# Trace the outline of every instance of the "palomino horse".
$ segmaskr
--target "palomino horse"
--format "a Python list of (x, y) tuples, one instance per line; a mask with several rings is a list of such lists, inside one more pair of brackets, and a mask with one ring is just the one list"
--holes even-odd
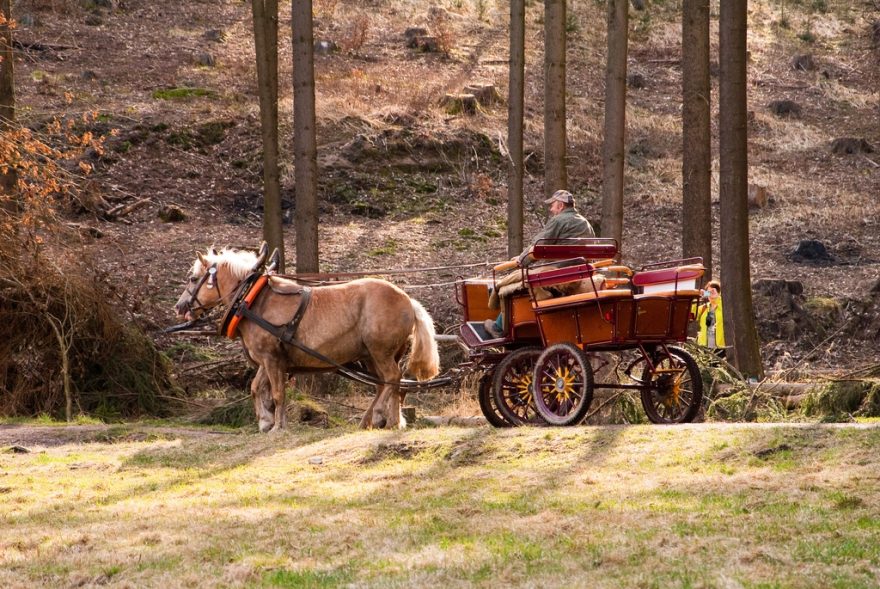
[[(361, 361), (378, 379), (376, 395), (361, 421), (361, 428), (405, 427), (399, 407), (406, 393), (399, 386), (403, 373), (400, 362), (412, 338), (410, 354), (405, 371), (421, 381), (433, 378), (439, 371), (439, 358), (432, 319), (420, 304), (391, 283), (376, 279), (361, 279), (341, 284), (313, 288), (310, 300), (295, 334), (296, 339), (306, 347), (341, 365)], [(291, 345), (286, 344), (253, 321), (245, 318), (238, 328), (247, 356), (260, 367), (250, 387), (261, 431), (282, 429), (286, 424), (284, 393), (286, 373), (332, 371), (334, 367)], [(190, 273), (189, 280), (175, 307), (179, 316), (188, 320), (196, 318), (203, 312), (218, 305), (230, 305), (243, 282), (259, 264), (254, 253), (224, 249), (220, 252), (199, 253)], [(279, 277), (272, 277), (249, 308), (266, 322), (283, 328), (295, 317), (302, 296), (295, 282)], [(263, 391), (268, 388), (275, 406), (263, 400)]]

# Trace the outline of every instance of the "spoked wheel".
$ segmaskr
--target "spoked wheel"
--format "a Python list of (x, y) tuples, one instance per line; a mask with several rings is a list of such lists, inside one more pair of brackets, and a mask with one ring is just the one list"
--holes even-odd
[(697, 363), (689, 353), (682, 349), (674, 347), (660, 348), (653, 354), (654, 370), (650, 369), (645, 361), (640, 364), (644, 369), (639, 379), (644, 388), (641, 389), (641, 400), (646, 413), (651, 422), (659, 424), (687, 423), (692, 421), (698, 413), (702, 400), (703, 384)]
[(494, 402), (498, 410), (505, 420), (516, 426), (543, 423), (535, 408), (532, 383), (533, 373), (535, 362), (541, 353), (540, 348), (529, 347), (517, 350), (511, 353), (499, 363), (495, 370), (492, 389)]
[(493, 373), (489, 372), (481, 376), (479, 383), (478, 398), (481, 411), (491, 426), (498, 428), (510, 427), (512, 424), (508, 422), (500, 412), (495, 404), (492, 392)]
[(562, 343), (549, 346), (536, 361), (534, 377), (536, 385), (535, 406), (540, 416), (551, 425), (565, 426), (580, 423), (586, 415), (593, 397), (593, 372), (590, 362), (582, 350), (573, 344)]

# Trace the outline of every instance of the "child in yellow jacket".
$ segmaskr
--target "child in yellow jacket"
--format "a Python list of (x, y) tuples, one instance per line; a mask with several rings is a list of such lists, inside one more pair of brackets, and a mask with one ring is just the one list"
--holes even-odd
[(702, 294), (705, 302), (700, 305), (697, 312), (697, 316), (699, 324), (699, 330), (697, 340), (698, 345), (710, 348), (723, 357), (725, 345), (723, 321), (723, 313), (720, 281), (712, 280), (707, 283)]

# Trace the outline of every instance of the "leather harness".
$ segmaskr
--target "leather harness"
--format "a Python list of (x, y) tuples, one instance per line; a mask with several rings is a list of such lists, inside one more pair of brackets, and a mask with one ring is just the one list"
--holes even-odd
[(254, 312), (251, 307), (269, 281), (269, 276), (255, 272), (248, 276), (239, 287), (219, 327), (219, 334), (234, 340), (238, 334), (238, 327), (242, 319), (250, 320), (286, 344), (298, 346), (295, 338), (299, 326), (311, 299), (312, 289), (308, 287), (303, 287), (297, 292), (285, 293), (292, 295), (300, 294), (300, 301), (297, 309), (293, 317), (286, 325), (275, 325), (270, 323)]
[[(252, 310), (251, 307), (270, 280), (270, 276), (259, 272), (253, 272), (241, 282), (221, 322), (218, 330), (220, 335), (233, 339), (238, 336), (238, 326), (243, 319), (251, 321), (284, 343), (290, 345), (332, 367), (341, 374), (362, 383), (376, 385), (409, 385), (411, 381), (387, 382), (370, 374), (363, 373), (354, 365), (342, 365), (327, 356), (308, 347), (296, 339), (296, 332), (308, 306), (312, 295), (312, 288), (302, 285), (299, 291), (293, 291), (282, 294), (301, 295), (299, 305), (292, 319), (285, 325), (275, 325), (269, 322)], [(452, 380), (449, 376), (422, 383), (413, 383), (418, 388), (429, 388), (448, 385)]]

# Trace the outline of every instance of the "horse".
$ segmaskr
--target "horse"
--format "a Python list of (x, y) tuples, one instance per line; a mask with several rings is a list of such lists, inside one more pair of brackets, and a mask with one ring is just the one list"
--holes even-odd
[[(304, 290), (293, 280), (273, 275), (251, 304), (251, 311), (268, 323), (283, 328), (300, 317), (295, 336), (299, 343), (339, 365), (361, 362), (377, 377), (376, 394), (360, 423), (361, 428), (403, 428), (407, 424), (400, 411), (406, 392), (400, 389), (400, 380), (405, 372), (422, 382), (439, 374), (439, 358), (433, 320), (421, 304), (396, 286), (384, 280), (369, 278), (313, 288), (304, 314), (297, 314)], [(286, 425), (284, 390), (287, 373), (334, 371), (337, 367), (281, 340), (246, 316), (237, 328), (247, 357), (259, 368), (250, 386), (261, 432), (282, 430)], [(186, 285), (175, 306), (178, 319), (194, 320), (213, 307), (231, 305), (242, 285), (262, 263), (253, 252), (225, 249), (217, 252), (212, 249), (205, 254), (198, 252)], [(410, 353), (406, 366), (401, 370), (400, 362), (409, 347)], [(263, 398), (265, 389), (271, 390), (271, 402)]]

